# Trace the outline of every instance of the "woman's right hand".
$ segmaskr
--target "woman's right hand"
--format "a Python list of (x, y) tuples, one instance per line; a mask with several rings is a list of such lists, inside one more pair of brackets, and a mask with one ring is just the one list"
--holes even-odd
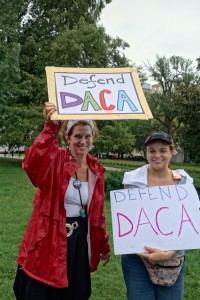
[(45, 102), (44, 106), (43, 113), (44, 116), (46, 121), (53, 124), (57, 125), (58, 123), (58, 121), (56, 120), (51, 120), (51, 117), (54, 112), (58, 110), (57, 109), (55, 105), (53, 103), (49, 102)]
[(143, 248), (148, 252), (142, 253), (137, 253), (140, 257), (144, 258), (152, 264), (157, 264), (162, 263), (172, 258), (177, 252), (176, 250), (168, 251), (163, 251), (159, 249), (146, 246)]

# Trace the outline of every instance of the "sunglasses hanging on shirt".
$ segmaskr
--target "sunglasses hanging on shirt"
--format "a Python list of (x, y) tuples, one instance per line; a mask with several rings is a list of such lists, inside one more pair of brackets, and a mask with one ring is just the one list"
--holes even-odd
[(75, 171), (76, 180), (74, 180), (73, 184), (74, 188), (78, 190), (79, 192), (81, 207), (82, 207), (80, 211), (80, 215), (83, 219), (84, 218), (87, 216), (86, 211), (84, 208), (82, 201), (82, 199), (80, 189), (82, 185), (81, 181), (79, 180), (78, 179), (77, 174)]

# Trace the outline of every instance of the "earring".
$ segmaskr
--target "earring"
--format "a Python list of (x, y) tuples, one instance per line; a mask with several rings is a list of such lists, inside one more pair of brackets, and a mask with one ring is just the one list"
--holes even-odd
[(94, 147), (92, 144), (89, 149), (91, 151)]

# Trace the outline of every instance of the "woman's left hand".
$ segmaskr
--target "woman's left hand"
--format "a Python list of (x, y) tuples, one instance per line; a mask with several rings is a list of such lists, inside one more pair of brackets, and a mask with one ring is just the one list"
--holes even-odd
[(53, 123), (51, 124), (58, 125), (59, 123), (59, 121), (55, 120), (51, 120), (51, 117), (53, 113), (57, 111), (57, 109), (55, 105), (56, 104), (54, 104), (50, 102), (45, 102), (43, 112), (43, 114), (45, 118), (48, 123)]
[(177, 251), (163, 251), (159, 249), (146, 246), (144, 247), (147, 252), (148, 253), (138, 253), (138, 254), (141, 258), (145, 258), (146, 260), (152, 264), (156, 264), (164, 262), (170, 259), (175, 255)]
[(106, 265), (108, 262), (110, 258), (110, 251), (109, 253), (103, 254), (100, 255), (100, 258), (103, 262), (104, 260), (103, 266), (107, 266)]

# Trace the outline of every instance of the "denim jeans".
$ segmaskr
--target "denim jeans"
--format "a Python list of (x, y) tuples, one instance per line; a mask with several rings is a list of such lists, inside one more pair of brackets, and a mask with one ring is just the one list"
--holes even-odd
[(153, 284), (143, 263), (139, 256), (132, 254), (122, 255), (122, 269), (127, 291), (127, 299), (130, 300), (182, 300), (184, 292), (184, 276), (185, 264), (183, 267), (176, 282), (173, 286), (167, 287), (169, 286), (162, 286)]

